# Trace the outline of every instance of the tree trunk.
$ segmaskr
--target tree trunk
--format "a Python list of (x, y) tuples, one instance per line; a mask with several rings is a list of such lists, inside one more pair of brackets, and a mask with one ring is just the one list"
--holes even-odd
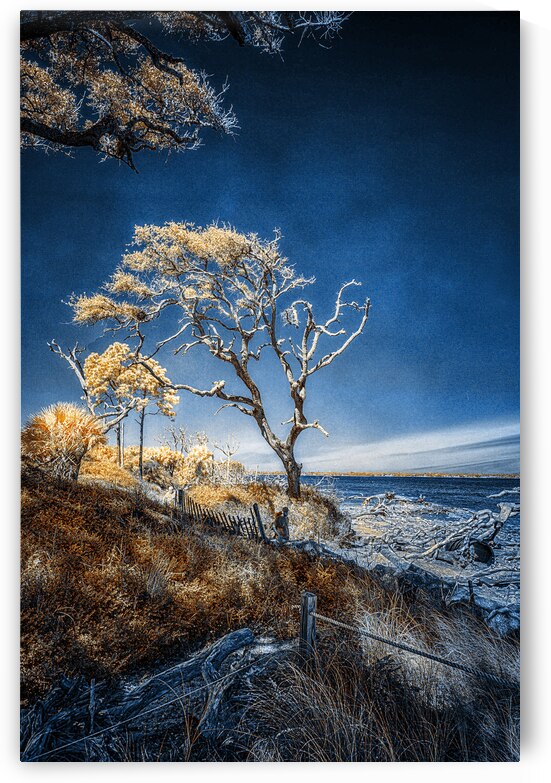
[(139, 454), (139, 472), (140, 478), (143, 478), (143, 456), (144, 434), (144, 424), (146, 412), (144, 407), (140, 414), (140, 418), (139, 422), (140, 426)]
[(297, 463), (294, 454), (294, 447), (297, 435), (296, 433), (293, 439), (290, 436), (286, 442), (282, 442), (271, 430), (262, 411), (261, 415), (255, 417), (262, 435), (268, 444), (278, 456), (284, 467), (287, 478), (287, 492), (290, 498), (295, 499), (300, 499), (300, 478), (303, 464)]
[(119, 467), (124, 467), (124, 422), (122, 419), (117, 426), (116, 434), (117, 444), (117, 459)]
[(293, 451), (290, 452), (281, 456), (287, 476), (287, 489), (289, 497), (295, 499), (300, 499), (300, 480), (302, 468), (302, 465), (296, 462)]

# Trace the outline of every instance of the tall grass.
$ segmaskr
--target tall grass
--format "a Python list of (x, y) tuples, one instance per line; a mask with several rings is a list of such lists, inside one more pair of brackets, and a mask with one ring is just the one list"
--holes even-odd
[[(518, 692), (515, 688), (503, 689), (479, 680), (450, 674), (450, 669), (425, 660), (424, 664), (413, 663), (409, 658), (371, 646), (358, 645), (357, 639), (322, 634), (313, 669), (307, 669), (295, 660), (283, 661), (278, 671), (255, 687), (252, 703), (242, 720), (243, 747), (249, 761), (432, 761), (516, 761), (519, 756), (519, 711)], [(463, 645), (469, 645), (471, 662), (484, 659), (494, 647), (495, 641), (485, 629), (475, 640), (468, 634), (465, 642), (458, 636), (461, 626), (456, 624), (453, 635), (456, 650), (461, 656)], [(518, 657), (513, 644), (506, 652), (513, 682), (518, 682)]]
[(55, 477), (68, 480), (77, 478), (83, 458), (91, 448), (105, 442), (104, 430), (100, 421), (85, 410), (69, 403), (57, 403), (32, 416), (22, 431), (22, 453), (24, 458), (50, 471)]

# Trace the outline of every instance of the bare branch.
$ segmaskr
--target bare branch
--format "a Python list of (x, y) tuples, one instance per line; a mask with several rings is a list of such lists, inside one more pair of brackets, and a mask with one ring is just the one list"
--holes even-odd
[(78, 343), (66, 353), (62, 349), (55, 340), (51, 340), (48, 344), (50, 351), (64, 359), (69, 365), (75, 374), (83, 393), (83, 398), (89, 411), (92, 415), (96, 415), (95, 410), (96, 406), (94, 405), (89, 393), (82, 365), (78, 357), (85, 349), (79, 348)]
[[(117, 416), (106, 424), (105, 429), (105, 433), (116, 427), (123, 419), (127, 417), (132, 410), (136, 407), (138, 400), (136, 399), (130, 403), (123, 408)], [(98, 418), (103, 418), (106, 416), (112, 414), (106, 414), (96, 417)]]
[(310, 423), (299, 425), (302, 431), (311, 428), (318, 429), (325, 437), (329, 437), (329, 433), (320, 425), (318, 419)]
[(254, 417), (254, 413), (253, 410), (246, 408), (242, 405), (236, 402), (228, 402), (221, 406), (216, 410), (214, 415), (216, 415), (221, 411), (226, 408), (233, 407), (237, 409), (242, 413), (246, 415)]
[(371, 303), (369, 299), (367, 299), (364, 304), (362, 310), (362, 316), (359, 325), (355, 331), (351, 333), (338, 349), (324, 356), (312, 367), (308, 370), (307, 375), (310, 376), (322, 368), (327, 366), (332, 363), (337, 356), (341, 355), (358, 336), (362, 334), (368, 319), (369, 311)]

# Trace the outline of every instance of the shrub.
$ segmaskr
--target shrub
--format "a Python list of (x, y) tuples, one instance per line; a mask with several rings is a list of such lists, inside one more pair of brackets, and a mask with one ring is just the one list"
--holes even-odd
[(112, 446), (101, 445), (92, 449), (87, 453), (82, 461), (79, 476), (79, 481), (92, 482), (102, 482), (106, 484), (129, 488), (135, 487), (137, 480), (128, 470), (121, 467), (117, 464), (117, 452), (116, 448)]
[(105, 442), (105, 436), (103, 427), (99, 420), (78, 406), (68, 403), (57, 403), (34, 415), (25, 426), (22, 433), (22, 453), (25, 458), (52, 473), (56, 478), (77, 480), (82, 460), (90, 448)]

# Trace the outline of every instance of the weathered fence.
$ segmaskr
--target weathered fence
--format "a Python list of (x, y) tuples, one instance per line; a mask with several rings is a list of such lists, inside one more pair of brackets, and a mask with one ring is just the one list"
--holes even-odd
[(326, 616), (317, 612), (317, 598), (315, 594), (308, 592), (303, 592), (301, 597), (299, 650), (304, 661), (311, 668), (315, 665), (316, 643), (316, 619), (338, 628), (358, 634), (387, 645), (456, 669), (475, 677), (491, 682), (496, 685), (507, 688), (515, 688), (515, 685), (489, 672), (482, 671), (432, 653), (414, 648), (409, 645), (390, 639), (363, 629)]
[(179, 489), (176, 493), (175, 502), (176, 515), (184, 521), (217, 527), (232, 535), (239, 535), (252, 540), (268, 542), (258, 506), (255, 502), (247, 515), (235, 515), (201, 506), (189, 497), (184, 490)]

